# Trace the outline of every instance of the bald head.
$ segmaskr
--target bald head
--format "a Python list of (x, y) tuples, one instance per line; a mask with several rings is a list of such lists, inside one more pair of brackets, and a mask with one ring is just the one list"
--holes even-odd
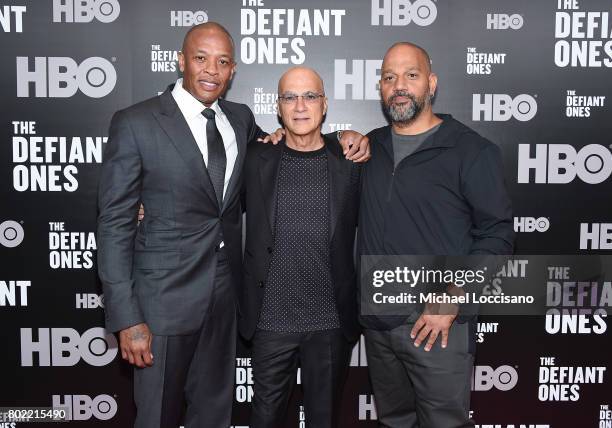
[(286, 132), (288, 143), (298, 136), (302, 138), (309, 136), (318, 141), (324, 116), (327, 110), (327, 100), (324, 95), (324, 89), (323, 82), (319, 74), (311, 68), (299, 66), (290, 69), (281, 76), (278, 85), (278, 114), (281, 118)]
[(283, 74), (279, 80), (278, 87), (278, 93), (281, 94), (286, 90), (289, 85), (289, 82), (304, 82), (310, 86), (312, 91), (322, 94), (324, 93), (324, 86), (323, 81), (319, 74), (314, 70), (310, 68), (301, 66), (297, 66), (289, 69)]
[(419, 46), (408, 42), (400, 42), (395, 44), (386, 52), (381, 69), (380, 92), (384, 110), (396, 130), (411, 128), (416, 122), (419, 129), (423, 123), (431, 124), (434, 116), (431, 107), (431, 102), (437, 87), (437, 76), (432, 72), (430, 58), (427, 52)]
[(398, 56), (412, 56), (420, 63), (426, 72), (432, 72), (430, 56), (427, 51), (423, 48), (415, 44), (408, 42), (397, 42), (388, 49), (383, 60), (383, 69), (385, 62), (389, 61), (389, 57)]
[(232, 37), (225, 27), (220, 24), (216, 22), (211, 21), (205, 23), (199, 24), (194, 26), (189, 29), (184, 38), (181, 51), (182, 49), (183, 53), (187, 48), (190, 42), (191, 38), (195, 37), (195, 34), (201, 32), (220, 33), (227, 37), (231, 45), (232, 53), (232, 58), (234, 54), (234, 42)]
[(192, 96), (208, 107), (224, 94), (227, 89), (236, 69), (234, 58), (234, 49), (231, 37), (221, 25), (213, 22), (208, 22), (191, 28), (185, 36), (182, 49), (178, 57), (180, 70), (183, 74), (182, 85)]

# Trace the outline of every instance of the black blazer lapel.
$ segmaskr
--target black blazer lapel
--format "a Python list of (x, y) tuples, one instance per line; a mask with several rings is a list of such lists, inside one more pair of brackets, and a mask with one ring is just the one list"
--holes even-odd
[(231, 205), (225, 202), (229, 201), (236, 189), (237, 184), (240, 180), (240, 176), (242, 172), (244, 161), (246, 155), (247, 145), (246, 137), (247, 131), (243, 122), (236, 113), (231, 110), (227, 104), (220, 99), (218, 104), (228, 119), (234, 131), (235, 135), (238, 153), (226, 192), (225, 193), (224, 201), (221, 211), (222, 213), (227, 205)]
[(350, 170), (352, 165), (344, 159), (340, 144), (324, 138), (326, 146), (328, 166), (328, 172), (330, 183), (330, 242), (333, 238), (334, 234), (344, 202), (345, 197), (348, 190), (347, 188), (350, 178)]
[(192, 173), (214, 205), (218, 207), (217, 199), (201, 153), (185, 119), (172, 96), (170, 88), (168, 88), (160, 97), (161, 108), (159, 113), (154, 113), (160, 125), (185, 162)]
[(263, 196), (265, 209), (267, 214), (268, 223), (272, 236), (274, 233), (275, 217), (276, 213), (277, 187), (277, 179), (284, 145), (283, 141), (276, 146), (269, 143), (269, 146), (260, 155), (259, 169), (260, 177), (261, 192)]

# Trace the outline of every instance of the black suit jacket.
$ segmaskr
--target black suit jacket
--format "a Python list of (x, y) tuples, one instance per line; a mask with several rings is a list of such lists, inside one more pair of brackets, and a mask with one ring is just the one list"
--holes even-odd
[[(98, 268), (104, 291), (106, 326), (109, 331), (117, 331), (145, 321), (154, 334), (165, 335), (185, 334), (196, 331), (200, 326), (209, 304), (214, 281), (220, 233), (221, 228), (237, 288), (241, 278), (242, 211), (241, 206), (242, 171), (248, 143), (263, 134), (255, 122), (251, 110), (245, 105), (219, 100), (219, 105), (227, 117), (236, 135), (238, 154), (223, 204), (220, 209), (201, 153), (183, 116), (171, 93), (172, 85), (161, 95), (117, 112), (112, 120), (99, 182), (98, 253)], [(136, 215), (141, 200), (147, 215), (138, 227)]]
[[(244, 184), (247, 213), (246, 218), (246, 241), (244, 259), (244, 283), (241, 299), (241, 317), (239, 323), (240, 332), (249, 341), (254, 334), (260, 316), (271, 257), (274, 250), (273, 228), (275, 224), (277, 185), (277, 180), (282, 152), (285, 146), (284, 141), (277, 145), (254, 143), (248, 149), (245, 165)], [(354, 264), (354, 245), (358, 214), (359, 200), (360, 165), (347, 160), (343, 157), (341, 145), (325, 137), (331, 193), (330, 202), (330, 216), (331, 220), (330, 237), (331, 270), (334, 293), (342, 330), (348, 340), (355, 340), (360, 333), (357, 318), (356, 276)]]

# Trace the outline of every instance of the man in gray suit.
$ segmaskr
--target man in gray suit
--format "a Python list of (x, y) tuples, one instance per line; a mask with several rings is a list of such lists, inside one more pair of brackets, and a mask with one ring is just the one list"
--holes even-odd
[[(265, 135), (256, 124), (248, 106), (220, 99), (236, 70), (233, 41), (227, 30), (217, 23), (209, 22), (191, 28), (185, 37), (178, 64), (184, 76), (161, 95), (117, 112), (113, 117), (99, 184), (98, 267), (105, 294), (107, 330), (119, 333), (121, 356), (135, 366), (134, 389), (137, 408), (136, 427), (178, 427), (185, 400), (187, 401), (186, 427), (226, 427), (230, 425), (236, 336), (237, 289), (241, 275), (241, 235), (242, 213), (239, 191), (247, 143)], [(346, 157), (362, 160), (369, 157), (367, 140), (357, 141)], [(138, 226), (136, 216), (140, 202), (146, 209), (144, 221)], [(344, 137), (344, 146), (353, 141)]]
[[(135, 366), (134, 384), (138, 427), (178, 427), (185, 398), (188, 403), (185, 422), (188, 427), (226, 427), (230, 425), (236, 332), (236, 290), (241, 268), (241, 231), (242, 213), (239, 194), (242, 168), (247, 142), (263, 135), (248, 107), (221, 99), (235, 71), (232, 37), (216, 22), (193, 27), (186, 36), (178, 61), (183, 77), (161, 95), (117, 112), (113, 117), (99, 185), (98, 254), (99, 272), (105, 292), (107, 330), (119, 333), (121, 356)], [(148, 214), (137, 228), (136, 215), (140, 201)]]

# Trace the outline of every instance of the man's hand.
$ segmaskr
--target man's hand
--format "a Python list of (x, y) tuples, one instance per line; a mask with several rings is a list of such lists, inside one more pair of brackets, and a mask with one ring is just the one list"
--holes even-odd
[(149, 367), (153, 365), (153, 356), (151, 352), (151, 347), (152, 335), (146, 323), (142, 323), (120, 331), (119, 335), (122, 358), (131, 364), (141, 368)]
[(138, 213), (138, 225), (144, 218), (144, 208), (143, 204), (140, 204), (139, 210)]
[(410, 334), (415, 346), (419, 347), (424, 340), (429, 336), (424, 349), (427, 353), (430, 351), (439, 335), (441, 334), (441, 344), (442, 348), (446, 348), (448, 341), (449, 330), (457, 315), (458, 309), (457, 305), (448, 305), (428, 304), (423, 312), (416, 322)]
[(343, 152), (346, 158), (355, 162), (361, 163), (369, 160), (371, 156), (369, 141), (369, 138), (353, 130), (343, 130), (340, 142), (343, 148)]
[(285, 134), (285, 130), (281, 128), (279, 128), (273, 133), (268, 135), (264, 138), (259, 138), (258, 141), (265, 143), (270, 143), (270, 142), (275, 145), (279, 143), (283, 138)]

